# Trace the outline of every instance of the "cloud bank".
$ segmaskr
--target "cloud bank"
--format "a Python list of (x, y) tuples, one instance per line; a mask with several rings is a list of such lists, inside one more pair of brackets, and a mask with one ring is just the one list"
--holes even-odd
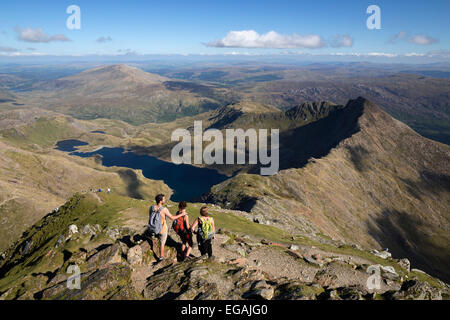
[(30, 28), (23, 28), (15, 27), (14, 30), (17, 34), (19, 40), (27, 42), (38, 43), (45, 43), (54, 42), (61, 41), (59, 42), (72, 41), (66, 37), (66, 36), (62, 34), (58, 34), (51, 36), (49, 36), (43, 32), (42, 28), (38, 28), (34, 29)]
[(321, 36), (312, 34), (303, 36), (298, 34), (288, 35), (283, 35), (273, 31), (264, 34), (260, 34), (253, 30), (244, 30), (242, 31), (230, 31), (224, 38), (213, 41), (206, 44), (209, 47), (232, 48), (276, 48), (280, 49), (297, 48), (320, 48), (325, 46), (326, 44)]

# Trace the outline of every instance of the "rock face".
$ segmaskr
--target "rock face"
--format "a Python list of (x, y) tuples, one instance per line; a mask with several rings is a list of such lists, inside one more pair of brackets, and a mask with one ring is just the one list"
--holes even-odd
[(108, 247), (96, 253), (87, 260), (87, 263), (90, 268), (99, 268), (97, 269), (103, 268), (111, 264), (121, 263), (122, 259), (121, 254), (122, 252), (119, 244), (117, 243)]
[(426, 282), (421, 282), (417, 280), (412, 280), (404, 282), (400, 290), (396, 292), (385, 294), (388, 298), (396, 300), (442, 300), (442, 295), (441, 291), (437, 289), (432, 287)]

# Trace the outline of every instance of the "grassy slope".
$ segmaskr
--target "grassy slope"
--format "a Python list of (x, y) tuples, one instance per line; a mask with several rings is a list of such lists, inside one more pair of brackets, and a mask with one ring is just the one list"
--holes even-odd
[[(142, 198), (151, 198), (161, 190), (167, 194), (171, 193), (170, 189), (160, 181), (153, 182), (143, 177), (142, 173), (123, 168), (104, 168), (92, 159), (82, 159), (69, 156), (63, 152), (53, 150), (54, 144), (59, 140), (69, 138), (89, 138), (99, 143), (118, 144), (118, 138), (111, 135), (100, 135), (89, 132), (99, 128), (94, 124), (74, 120), (65, 116), (43, 113), (37, 110), (24, 110), (1, 114), (2, 128), (0, 132), (0, 160), (0, 212), (1, 216), (0, 225), (0, 232), (6, 235), (0, 239), (0, 250), (4, 250), (13, 241), (17, 239), (23, 231), (44, 215), (65, 202), (68, 197), (77, 191), (109, 187), (120, 194), (127, 195), (132, 191), (134, 195), (138, 194)], [(131, 185), (136, 190), (129, 190)], [(106, 136), (107, 141), (101, 139)]]
[[(64, 252), (76, 253), (81, 247), (74, 247), (71, 242), (55, 250), (55, 246), (61, 234), (67, 234), (69, 225), (74, 224), (80, 227), (87, 224), (93, 225), (98, 224), (103, 228), (108, 227), (124, 227), (140, 231), (148, 218), (148, 208), (152, 202), (133, 199), (115, 194), (89, 194), (76, 194), (56, 213), (47, 216), (28, 229), (16, 246), (10, 248), (7, 252), (8, 259), (1, 265), (2, 275), (0, 282), (0, 292), (5, 291), (13, 285), (19, 283), (30, 274), (44, 274), (55, 270), (65, 263)], [(230, 212), (215, 211), (212, 207), (210, 211), (216, 222), (217, 227), (225, 229), (230, 232), (247, 235), (256, 240), (266, 239), (271, 241), (288, 244), (290, 243), (316, 247), (326, 251), (362, 257), (376, 264), (391, 265), (402, 275), (406, 274), (395, 262), (379, 258), (367, 252), (355, 249), (349, 246), (336, 247), (319, 243), (305, 237), (295, 237), (294, 241), (289, 234), (282, 230), (275, 227), (254, 223)], [(189, 204), (188, 211), (192, 221), (198, 215), (200, 204)], [(421, 278), (436, 286), (441, 286), (438, 282), (432, 278), (422, 274)], [(26, 242), (31, 243), (29, 252), (23, 257), (21, 253)], [(175, 213), (176, 208), (173, 204), (169, 204), (171, 212)], [(90, 247), (95, 247), (95, 243), (89, 243)], [(77, 244), (83, 246), (83, 240)], [(408, 275), (415, 276), (415, 272)]]

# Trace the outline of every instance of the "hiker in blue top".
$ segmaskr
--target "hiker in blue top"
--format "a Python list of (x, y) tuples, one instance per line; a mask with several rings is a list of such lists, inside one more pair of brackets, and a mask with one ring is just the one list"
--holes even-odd
[(166, 220), (166, 218), (173, 220), (177, 219), (186, 215), (186, 211), (178, 215), (174, 216), (170, 213), (168, 209), (163, 206), (166, 200), (164, 194), (160, 194), (155, 197), (156, 205), (152, 205), (150, 208), (150, 215), (149, 219), (148, 232), (151, 237), (158, 237), (160, 242), (160, 256), (158, 262), (163, 261), (164, 257), (164, 251), (169, 229)]
[(211, 217), (209, 217), (208, 208), (209, 207), (203, 206), (200, 211), (200, 217), (195, 220), (190, 229), (193, 230), (198, 226), (197, 236), (197, 240), (200, 252), (202, 256), (207, 254), (209, 258), (213, 257), (212, 250), (212, 240), (215, 239), (215, 228), (214, 219)]

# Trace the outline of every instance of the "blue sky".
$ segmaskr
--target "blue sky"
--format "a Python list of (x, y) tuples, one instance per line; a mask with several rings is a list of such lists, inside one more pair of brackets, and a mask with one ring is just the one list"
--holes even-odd
[[(450, 20), (448, 16), (450, 9), (450, 0), (421, 1), (379, 0), (369, 1), (357, 0), (273, 1), (263, 0), (191, 1), (179, 0), (157, 1), (146, 0), (110, 1), (89, 1), (81, 0), (61, 1), (17, 0), (2, 2), (0, 14), (0, 55), (7, 56), (30, 55), (82, 55), (159, 54), (242, 54), (259, 55), (272, 54), (357, 55), (361, 54), (414, 55), (440, 54), (448, 60), (450, 45)], [(74, 4), (81, 8), (81, 30), (70, 30), (65, 26), (68, 15), (65, 8)], [(374, 4), (381, 8), (381, 30), (369, 30), (366, 25), (367, 7)]]

